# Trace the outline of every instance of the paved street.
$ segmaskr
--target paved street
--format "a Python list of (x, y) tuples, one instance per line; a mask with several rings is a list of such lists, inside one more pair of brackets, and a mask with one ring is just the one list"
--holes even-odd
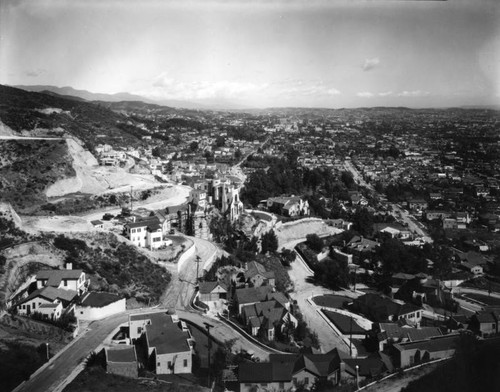
[(128, 314), (120, 314), (103, 320), (92, 323), (85, 334), (79, 337), (66, 349), (57, 354), (46, 368), (30, 378), (19, 390), (23, 392), (32, 392), (53, 391), (70, 376), (74, 369), (93, 351), (99, 347), (107, 336), (118, 326), (128, 320)]
[[(317, 333), (322, 352), (328, 352), (334, 348), (338, 348), (345, 352), (349, 352), (349, 346), (343, 340), (330, 326), (314, 307), (306, 300), (312, 296), (324, 294), (332, 294), (336, 292), (320, 286), (315, 285), (306, 281), (307, 277), (311, 276), (310, 270), (298, 253), (296, 260), (291, 263), (291, 268), (289, 271), (289, 275), (295, 286), (295, 290), (291, 295), (292, 299), (296, 300), (302, 314), (310, 329)], [(343, 292), (339, 294), (345, 295)]]

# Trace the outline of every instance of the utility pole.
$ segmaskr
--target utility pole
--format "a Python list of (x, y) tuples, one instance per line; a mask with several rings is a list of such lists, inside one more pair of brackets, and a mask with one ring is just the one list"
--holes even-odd
[(133, 195), (132, 193), (133, 189), (133, 186), (130, 186), (131, 190), (130, 188), (130, 212), (132, 212), (133, 208), (133, 203), (132, 199)]
[(47, 360), (48, 362), (50, 358), (49, 357), (49, 343), (47, 342), (45, 343), (46, 347), (46, 352)]
[(208, 337), (208, 384), (210, 388), (211, 380), (210, 374), (211, 372), (211, 340), (210, 329), (214, 327), (214, 326), (205, 322), (204, 323), (205, 327), (207, 331)]

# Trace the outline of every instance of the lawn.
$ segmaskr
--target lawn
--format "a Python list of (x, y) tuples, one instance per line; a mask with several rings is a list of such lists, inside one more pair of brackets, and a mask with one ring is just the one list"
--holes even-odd
[(348, 297), (335, 295), (321, 295), (323, 296), (318, 296), (313, 298), (314, 303), (319, 306), (324, 307), (335, 308), (342, 309), (343, 307), (344, 302), (348, 301), (349, 302), (353, 302), (351, 301), (353, 300)]

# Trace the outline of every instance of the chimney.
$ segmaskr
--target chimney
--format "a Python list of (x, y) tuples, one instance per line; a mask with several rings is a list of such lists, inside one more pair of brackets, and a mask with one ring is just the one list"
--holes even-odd
[(70, 262), (66, 263), (66, 270), (72, 270), (72, 263), (68, 263)]

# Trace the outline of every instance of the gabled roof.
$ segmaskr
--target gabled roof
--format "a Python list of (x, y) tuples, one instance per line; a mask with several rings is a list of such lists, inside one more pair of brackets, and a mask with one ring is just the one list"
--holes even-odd
[(216, 281), (209, 281), (205, 282), (201, 282), (199, 285), (199, 290), (200, 294), (208, 294), (212, 292), (217, 286), (219, 286), (227, 292), (228, 289), (225, 283), (220, 282)]
[(35, 298), (40, 297), (45, 299), (49, 301), (54, 301), (57, 299), (67, 302), (71, 302), (77, 295), (77, 292), (73, 290), (60, 289), (49, 286), (46, 286), (33, 292), (27, 297), (19, 302), (18, 302), (16, 306), (27, 302)]
[(37, 273), (36, 278), (38, 280), (47, 280), (47, 286), (58, 287), (63, 280), (78, 280), (83, 273), (83, 271), (79, 269), (71, 270), (63, 269), (65, 270), (42, 270)]
[(235, 296), (237, 301), (240, 306), (245, 304), (259, 302), (265, 299), (267, 295), (273, 291), (273, 288), (270, 286), (259, 286), (261, 287), (244, 288), (235, 290)]
[(263, 276), (268, 279), (274, 279), (275, 277), (274, 271), (267, 271), (265, 267), (261, 264), (257, 262), (253, 261), (252, 261), (247, 264), (247, 269), (244, 274), (246, 279), (252, 278), (254, 276), (258, 274), (262, 275)]

